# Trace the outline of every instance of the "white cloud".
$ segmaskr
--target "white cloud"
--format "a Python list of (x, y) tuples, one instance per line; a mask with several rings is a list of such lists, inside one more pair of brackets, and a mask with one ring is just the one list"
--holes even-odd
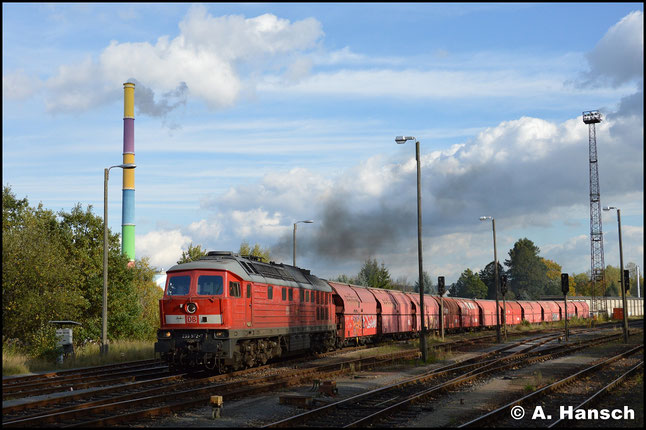
[[(441, 263), (446, 270), (451, 269), (450, 260), (472, 261), (480, 255), (472, 249), (482, 238), (472, 238), (467, 231), (474, 231), (480, 215), (494, 215), (504, 231), (534, 231), (557, 228), (567, 219), (587, 218), (589, 201), (588, 144), (587, 127), (579, 117), (557, 123), (537, 118), (522, 117), (484, 130), (474, 138), (442, 151), (422, 152), (422, 194), (424, 233), (431, 240), (425, 248), (432, 261)], [(231, 188), (225, 195), (209, 198), (208, 209), (218, 211), (237, 210), (219, 219), (229, 219), (228, 226), (243, 238), (258, 237), (276, 241), (273, 251), (278, 256), (288, 257), (291, 250), (291, 223), (297, 219), (314, 219), (315, 223), (303, 231), (301, 255), (330, 261), (361, 260), (371, 255), (388, 255), (389, 262), (405, 249), (416, 233), (415, 160), (411, 155), (403, 160), (374, 156), (354, 167), (330, 176), (318, 175), (306, 169), (294, 169), (287, 174), (277, 173), (267, 175), (259, 182)], [(625, 127), (617, 118), (609, 118), (597, 126), (597, 140), (603, 143), (603, 162), (600, 172), (604, 195), (617, 197), (643, 191), (643, 165), (639, 163), (626, 164), (621, 159), (626, 158), (642, 160), (642, 138), (615, 139), (608, 130)], [(576, 234), (571, 245), (566, 235), (563, 243), (532, 237), (540, 247), (545, 244), (544, 256), (554, 259), (575, 271), (585, 271), (585, 259), (579, 257), (589, 246), (578, 237), (589, 229), (585, 221), (579, 229), (569, 226)], [(620, 182), (602, 179), (619, 170), (625, 172)], [(608, 156), (608, 152), (623, 154), (618, 158)]]
[(295, 54), (313, 47), (323, 35), (320, 23), (312, 18), (294, 22), (268, 14), (252, 18), (235, 15), (214, 17), (208, 13), (204, 5), (196, 5), (191, 7), (184, 19), (179, 23), (180, 34), (172, 39), (168, 36), (159, 37), (154, 45), (148, 42), (112, 42), (102, 51), (97, 60), (89, 58), (79, 64), (59, 66), (57, 75), (47, 80), (48, 93), (46, 106), (50, 112), (84, 110), (108, 100), (113, 100), (120, 94), (122, 82), (134, 78), (157, 91), (168, 92), (185, 83), (191, 96), (203, 100), (212, 108), (216, 109), (230, 106), (235, 103), (246, 85), (251, 85), (251, 81), (245, 82), (246, 77), (270, 66), (271, 61), (277, 61), (279, 66), (288, 68), (287, 77), (301, 78), (308, 70), (306, 64)]
[(188, 226), (188, 230), (191, 234), (191, 237), (195, 237), (199, 238), (199, 242), (203, 243), (206, 241), (214, 241), (218, 239), (223, 229), (223, 227), (220, 221), (213, 219), (207, 220), (203, 219), (192, 223)]
[(137, 258), (149, 256), (151, 265), (166, 270), (177, 262), (181, 258), (182, 250), (188, 249), (188, 245), (192, 242), (192, 238), (182, 234), (180, 230), (167, 230), (163, 231), (152, 231), (144, 235), (136, 235), (135, 242), (136, 252)]
[[(320, 95), (338, 95), (358, 97), (385, 97), (418, 99), (427, 98), (448, 100), (465, 98), (469, 99), (480, 98), (528, 98), (541, 99), (569, 94), (574, 95), (581, 91), (564, 85), (564, 75), (511, 70), (490, 70), (484, 68), (472, 71), (456, 70), (421, 70), (407, 69), (399, 70), (387, 69), (343, 70), (316, 73), (291, 85), (286, 85), (280, 76), (267, 76), (264, 81), (258, 84), (258, 90), (273, 93)], [(616, 94), (616, 91), (596, 90), (599, 95)]]
[(36, 78), (29, 76), (22, 70), (17, 70), (7, 74), (3, 74), (3, 98), (10, 100), (23, 100), (29, 98), (41, 88), (42, 82)]
[(634, 79), (643, 79), (643, 12), (635, 10), (609, 29), (592, 51), (586, 55), (591, 69), (586, 75), (587, 83), (600, 83), (608, 79), (612, 85), (617, 86), (629, 82)]
[(249, 211), (240, 211), (236, 210), (232, 211), (231, 216), (235, 231), (238, 236), (243, 238), (256, 237), (265, 237), (276, 238), (279, 234), (287, 231), (289, 227), (281, 226), (282, 214), (276, 211), (271, 215), (266, 211), (261, 208), (257, 208)]

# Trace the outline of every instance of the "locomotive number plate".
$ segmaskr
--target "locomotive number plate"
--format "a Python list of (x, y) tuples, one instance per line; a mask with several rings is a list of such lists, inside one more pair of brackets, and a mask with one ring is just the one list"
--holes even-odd
[(200, 339), (202, 336), (202, 334), (198, 334), (192, 333), (190, 334), (182, 334), (182, 339)]
[(187, 315), (186, 318), (186, 323), (189, 324), (196, 324), (198, 323), (198, 319), (197, 315)]

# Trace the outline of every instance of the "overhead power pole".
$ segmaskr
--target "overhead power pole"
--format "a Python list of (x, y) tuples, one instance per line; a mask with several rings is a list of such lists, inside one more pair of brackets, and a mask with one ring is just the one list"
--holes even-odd
[(599, 111), (583, 111), (583, 122), (588, 125), (589, 131), (589, 160), (590, 182), (590, 228), (591, 250), (591, 284), (592, 282), (591, 307), (590, 312), (594, 315), (598, 315), (600, 302), (597, 294), (597, 287), (599, 287), (599, 295), (603, 294), (602, 290), (604, 283), (604, 258), (600, 194), (596, 134), (595, 124), (600, 123), (602, 119)]

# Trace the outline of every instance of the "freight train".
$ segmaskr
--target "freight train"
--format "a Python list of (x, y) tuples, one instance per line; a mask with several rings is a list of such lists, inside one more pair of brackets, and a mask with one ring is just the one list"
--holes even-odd
[[(418, 336), (421, 325), (419, 294), (359, 286), (323, 280), (304, 269), (290, 265), (262, 262), (253, 256), (243, 256), (225, 251), (212, 251), (199, 260), (173, 266), (168, 270), (164, 295), (160, 302), (160, 325), (154, 350), (173, 368), (202, 368), (222, 372), (265, 364), (269, 360), (304, 351), (322, 352), (345, 346), (369, 343), (388, 338), (406, 339)], [(477, 329), (496, 326), (496, 302), (489, 300), (443, 297), (444, 329), (450, 331)], [(520, 324), (524, 320), (533, 323), (562, 320), (565, 310), (562, 301), (507, 301), (505, 310), (499, 301), (500, 322), (505, 318), (508, 325)], [(439, 329), (440, 297), (428, 296), (424, 302), (424, 326), (431, 332)], [(590, 311), (586, 302), (568, 301), (567, 316), (587, 318)]]

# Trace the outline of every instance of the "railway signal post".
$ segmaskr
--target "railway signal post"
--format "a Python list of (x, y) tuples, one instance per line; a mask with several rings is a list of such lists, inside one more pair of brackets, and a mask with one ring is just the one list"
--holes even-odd
[(507, 290), (507, 276), (502, 274), (501, 279), (501, 283), (500, 285), (501, 293), (503, 297), (503, 309), (504, 309), (502, 317), (503, 323), (504, 336), (505, 342), (507, 339), (507, 333), (506, 310), (506, 297), (505, 297)]
[(438, 279), (438, 293), (440, 297), (440, 315), (439, 322), (441, 333), (441, 338), (444, 342), (444, 325), (443, 296), (445, 292), (445, 277), (441, 275)]
[(561, 285), (562, 291), (564, 295), (564, 305), (565, 313), (564, 317), (565, 325), (565, 337), (566, 343), (569, 339), (568, 320), (567, 300), (567, 296), (569, 289), (569, 277), (567, 273), (563, 273), (565, 274), (561, 274)]

